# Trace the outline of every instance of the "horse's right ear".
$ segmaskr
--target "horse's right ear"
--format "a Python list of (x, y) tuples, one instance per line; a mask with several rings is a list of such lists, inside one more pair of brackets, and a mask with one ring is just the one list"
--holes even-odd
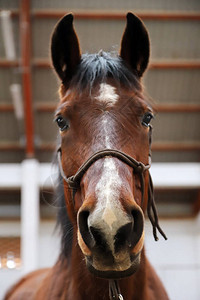
[(51, 44), (51, 53), (53, 65), (58, 75), (63, 82), (69, 81), (73, 76), (80, 61), (81, 56), (80, 52), (79, 43), (76, 33), (73, 27), (73, 14), (68, 14), (61, 19), (56, 26), (52, 35)]

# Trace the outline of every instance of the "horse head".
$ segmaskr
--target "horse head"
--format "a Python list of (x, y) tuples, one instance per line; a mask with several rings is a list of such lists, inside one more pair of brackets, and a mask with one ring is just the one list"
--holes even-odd
[[(61, 145), (59, 152), (61, 173), (64, 179), (64, 189), (66, 209), (71, 222), (77, 234), (78, 244), (85, 258), (88, 269), (97, 276), (105, 278), (119, 278), (131, 275), (139, 268), (144, 241), (144, 214), (147, 207), (155, 231), (159, 227), (150, 212), (152, 205), (152, 185), (148, 170), (150, 166), (149, 158), (150, 154), (151, 132), (150, 122), (153, 116), (152, 108), (145, 99), (142, 91), (141, 78), (148, 64), (149, 58), (149, 39), (147, 31), (141, 19), (128, 12), (126, 28), (122, 37), (120, 54), (115, 56), (101, 51), (96, 54), (89, 54), (81, 55), (78, 38), (73, 26), (73, 16), (69, 14), (63, 17), (56, 26), (52, 36), (51, 50), (53, 66), (62, 82), (60, 89), (60, 102), (56, 111), (56, 121), (60, 129)], [(156, 216), (155, 211), (153, 206), (154, 216)]]

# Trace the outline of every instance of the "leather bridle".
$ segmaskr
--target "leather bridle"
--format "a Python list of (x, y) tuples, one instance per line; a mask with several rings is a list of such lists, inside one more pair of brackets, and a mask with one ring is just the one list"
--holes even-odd
[[(62, 163), (61, 158), (62, 152), (61, 147), (58, 148), (57, 153), (59, 167), (61, 175), (64, 180), (72, 191), (72, 199), (74, 204), (75, 193), (80, 186), (81, 180), (83, 176), (87, 171), (96, 161), (105, 157), (114, 157), (120, 160), (128, 165), (133, 168), (134, 173), (139, 174), (141, 184), (142, 206), (144, 202), (145, 181), (144, 178), (144, 173), (150, 169), (151, 165), (151, 133), (153, 127), (149, 126), (149, 164), (146, 165), (141, 162), (139, 162), (134, 158), (123, 152), (115, 149), (105, 149), (98, 151), (90, 156), (79, 168), (73, 176), (67, 177), (62, 167)], [(158, 221), (158, 217), (154, 197), (153, 185), (151, 177), (149, 172), (148, 189), (148, 196), (147, 213), (153, 228), (153, 234), (156, 241), (158, 240), (157, 233), (157, 229), (166, 240), (167, 238), (165, 234), (160, 227)], [(109, 280), (109, 296), (111, 300), (114, 299), (123, 300), (122, 296), (119, 289), (118, 282), (115, 280)]]
[(121, 151), (113, 149), (105, 149), (98, 151), (89, 157), (81, 166), (78, 170), (73, 176), (67, 177), (66, 176), (63, 170), (61, 160), (61, 148), (59, 148), (58, 151), (58, 161), (61, 174), (63, 178), (67, 183), (69, 187), (73, 190), (73, 197), (74, 199), (74, 194), (80, 185), (80, 182), (83, 176), (87, 171), (93, 163), (94, 163), (98, 160), (105, 157), (115, 157), (117, 158), (131, 167), (132, 167), (135, 172), (136, 173), (140, 175), (141, 182), (142, 202), (143, 204), (144, 196), (144, 172), (148, 170), (150, 168), (150, 164), (146, 165), (145, 166), (142, 162), (138, 162), (137, 160)]

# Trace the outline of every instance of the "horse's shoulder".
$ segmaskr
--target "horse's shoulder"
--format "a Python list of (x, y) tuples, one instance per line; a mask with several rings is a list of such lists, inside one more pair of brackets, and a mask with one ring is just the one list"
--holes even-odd
[(11, 288), (6, 294), (4, 300), (25, 300), (30, 299), (28, 300), (34, 299), (35, 293), (36, 295), (37, 290), (41, 284), (41, 283), (48, 273), (49, 269), (45, 268), (47, 269), (42, 269), (34, 271), (30, 273), (29, 273), (23, 277), (13, 286)]

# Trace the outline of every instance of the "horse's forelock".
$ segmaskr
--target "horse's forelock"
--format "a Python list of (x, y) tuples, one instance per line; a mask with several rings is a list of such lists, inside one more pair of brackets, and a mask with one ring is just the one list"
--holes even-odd
[(98, 83), (106, 82), (108, 78), (114, 79), (116, 85), (131, 89), (131, 88), (135, 90), (141, 91), (141, 85), (137, 75), (131, 70), (127, 67), (125, 63), (120, 56), (113, 53), (110, 53), (101, 51), (96, 54), (86, 54), (82, 55), (81, 61), (79, 65), (76, 73), (71, 82), (71, 85), (75, 87), (80, 92), (88, 88), (91, 93), (91, 89)]

